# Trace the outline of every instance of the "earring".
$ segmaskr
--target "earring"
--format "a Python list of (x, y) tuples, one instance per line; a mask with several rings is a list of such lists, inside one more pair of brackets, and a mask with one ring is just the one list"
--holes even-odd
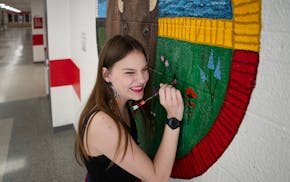
[(119, 96), (118, 92), (115, 90), (111, 82), (109, 82), (109, 85), (113, 92), (114, 98), (115, 99)]

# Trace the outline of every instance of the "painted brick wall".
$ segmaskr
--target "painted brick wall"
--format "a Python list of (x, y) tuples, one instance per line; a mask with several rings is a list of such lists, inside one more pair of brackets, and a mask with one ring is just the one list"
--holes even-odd
[[(259, 63), (256, 87), (253, 92), (252, 97), (247, 113), (235, 138), (221, 158), (203, 175), (199, 177), (187, 181), (198, 182), (256, 182), (260, 181), (267, 182), (277, 181), (282, 182), (290, 181), (290, 98), (290, 59), (289, 61), (290, 53), (290, 20), (290, 4), (288, 0), (268, 0), (262, 2), (262, 29), (261, 40), (260, 63)], [(186, 181), (182, 180), (171, 179), (170, 181)]]

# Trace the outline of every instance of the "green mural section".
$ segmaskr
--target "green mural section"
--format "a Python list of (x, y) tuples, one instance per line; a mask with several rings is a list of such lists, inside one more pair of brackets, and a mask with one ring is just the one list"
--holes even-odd
[[(182, 92), (185, 108), (183, 119), (183, 124), (178, 145), (177, 158), (185, 156), (208, 132), (219, 112), (221, 106), (224, 100), (225, 93), (229, 78), (229, 74), (233, 50), (223, 48), (204, 45), (194, 44), (187, 42), (162, 37), (158, 37), (156, 58), (154, 68), (152, 71), (152, 78), (153, 92), (158, 90), (160, 83), (166, 83), (173, 84)], [(163, 133), (166, 116), (166, 112), (160, 104), (158, 96), (149, 103), (151, 106), (151, 112), (155, 117), (154, 126), (154, 132), (153, 136), (149, 136), (146, 131), (138, 133), (141, 142), (141, 146), (150, 156), (154, 156), (160, 142)], [(141, 129), (140, 122), (137, 127)], [(174, 79), (177, 81), (175, 85)]]

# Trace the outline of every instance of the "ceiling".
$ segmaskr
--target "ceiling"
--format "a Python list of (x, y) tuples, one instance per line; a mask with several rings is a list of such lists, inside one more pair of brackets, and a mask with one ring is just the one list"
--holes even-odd
[(4, 3), (5, 4), (13, 7), (17, 9), (18, 9), (23, 12), (27, 11), (31, 11), (30, 4), (30, 0), (0, 0), (0, 3)]

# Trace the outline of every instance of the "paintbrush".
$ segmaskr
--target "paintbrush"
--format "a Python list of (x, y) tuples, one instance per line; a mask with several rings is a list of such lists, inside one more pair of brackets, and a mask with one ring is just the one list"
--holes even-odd
[(158, 93), (159, 90), (157, 90), (154, 94), (146, 99), (141, 101), (137, 104), (133, 106), (132, 105), (132, 110), (135, 111), (136, 110), (147, 102), (152, 99), (158, 95), (159, 95), (159, 91)]
[[(132, 105), (132, 110), (134, 111), (138, 109), (145, 104), (147, 103), (145, 102), (147, 102), (155, 97), (159, 95), (159, 90), (158, 88), (155, 92), (154, 90), (154, 94), (146, 99), (145, 100), (141, 100), (137, 105), (136, 103), (133, 107)], [(177, 81), (175, 78), (172, 82), (172, 84), (176, 84), (177, 82)]]

